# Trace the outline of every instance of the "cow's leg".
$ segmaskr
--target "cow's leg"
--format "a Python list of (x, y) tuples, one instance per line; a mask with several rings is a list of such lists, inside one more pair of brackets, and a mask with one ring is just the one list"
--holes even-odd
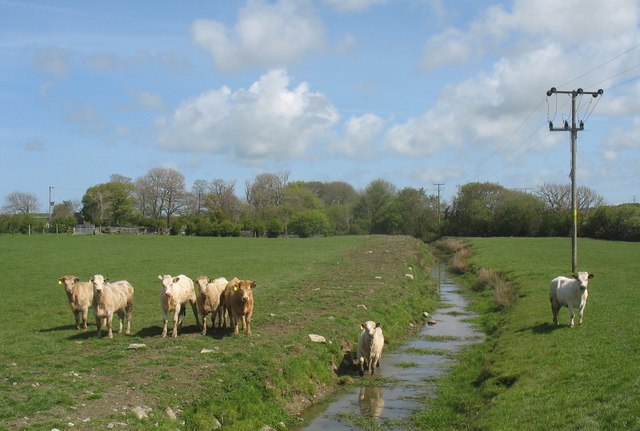
[(177, 338), (179, 325), (181, 325), (182, 321), (182, 317), (180, 314), (181, 308), (181, 304), (176, 304), (176, 307), (174, 311), (173, 320), (173, 325), (172, 336), (173, 338)]
[(76, 322), (76, 327), (77, 329), (81, 329), (81, 313), (82, 313), (79, 309), (78, 311), (74, 311), (74, 315)]
[(553, 322), (556, 326), (558, 323), (558, 315), (560, 308), (560, 304), (556, 301), (551, 300), (551, 306), (553, 317)]
[(163, 324), (162, 337), (166, 337), (167, 335), (168, 318), (168, 314), (166, 310), (163, 310)]
[(568, 305), (570, 316), (570, 327), (574, 328), (574, 312), (573, 305), (574, 304), (570, 303)]
[(580, 318), (579, 323), (579, 325), (583, 325), (583, 318), (584, 310), (586, 306), (586, 303), (582, 303), (580, 304), (579, 313)]
[(126, 335), (130, 335), (130, 330), (132, 315), (132, 305), (130, 309), (129, 307), (127, 310), (126, 319), (127, 320)]
[(124, 310), (121, 310), (117, 312), (119, 322), (119, 326), (118, 333), (121, 334), (123, 330), (123, 322), (125, 317), (125, 313)]
[(82, 325), (82, 329), (86, 330), (88, 327), (88, 309), (84, 309), (83, 311), (82, 309), (82, 320), (83, 324)]
[[(202, 332), (201, 330), (202, 335), (206, 335), (207, 329), (207, 316), (208, 315), (204, 314), (202, 316)], [(210, 326), (213, 326), (214, 321), (212, 318), (212, 325)]]
[(239, 326), (240, 320), (236, 314), (234, 312), (231, 313), (231, 318), (232, 324), (234, 328), (234, 335), (237, 335), (239, 332)]
[(200, 329), (201, 327), (201, 325), (199, 319), (199, 314), (197, 306), (197, 302), (193, 301), (191, 303), (192, 310), (194, 314), (197, 328)]
[(243, 316), (243, 326), (246, 334), (248, 335), (252, 335), (250, 324), (251, 317), (249, 316)]
[(110, 312), (107, 316), (107, 322), (108, 334), (108, 338), (113, 338), (112, 323), (113, 315), (114, 314)]
[(99, 337), (101, 335), (101, 331), (103, 319), (99, 317), (96, 316), (96, 320), (97, 334), (95, 334)]

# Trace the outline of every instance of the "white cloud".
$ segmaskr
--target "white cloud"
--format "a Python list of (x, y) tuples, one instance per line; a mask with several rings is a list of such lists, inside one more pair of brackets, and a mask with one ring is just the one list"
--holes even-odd
[(388, 130), (385, 137), (386, 146), (394, 152), (404, 156), (415, 157), (438, 154), (446, 148), (459, 147), (462, 143), (462, 137), (457, 131), (459, 130), (456, 119), (452, 113), (438, 110), (431, 110), (418, 117), (412, 118), (402, 124), (395, 125)]
[(333, 7), (337, 10), (341, 12), (358, 12), (366, 10), (375, 5), (380, 4), (384, 4), (389, 0), (322, 0), (326, 3)]
[(343, 138), (337, 140), (335, 144), (330, 147), (332, 152), (360, 158), (368, 158), (374, 153), (373, 148), (373, 144), (376, 138), (378, 138), (382, 131), (384, 126), (384, 120), (380, 117), (374, 114), (366, 114), (364, 115), (350, 118), (345, 125), (345, 133)]
[(287, 158), (301, 155), (320, 138), (330, 131), (339, 119), (336, 109), (324, 95), (310, 91), (306, 81), (290, 89), (290, 78), (285, 69), (270, 70), (247, 89), (232, 90), (226, 87), (210, 91), (181, 104), (170, 118), (161, 117), (157, 124), (159, 133), (158, 144), (162, 147), (174, 150), (186, 150), (195, 152), (230, 153), (242, 160), (257, 160)]
[(324, 29), (321, 21), (306, 1), (280, 0), (273, 4), (268, 3), (263, 0), (251, 0), (240, 12), (238, 21), (232, 29), (217, 21), (201, 19), (195, 21), (192, 26), (192, 35), (196, 43), (212, 55), (215, 67), (221, 71), (230, 72), (252, 67), (283, 67), (300, 61), (305, 54), (322, 47), (324, 40)]
[(469, 58), (473, 49), (471, 42), (468, 38), (467, 34), (458, 29), (451, 28), (444, 32), (436, 35), (429, 39), (426, 43), (420, 63), (420, 68), (424, 70), (429, 71), (442, 67), (463, 62)]

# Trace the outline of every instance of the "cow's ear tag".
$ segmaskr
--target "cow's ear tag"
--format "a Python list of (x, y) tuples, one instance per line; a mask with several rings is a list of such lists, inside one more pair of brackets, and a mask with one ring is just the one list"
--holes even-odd
[(58, 281), (58, 285), (61, 285), (62, 283), (59, 279)]
[(238, 287), (236, 286), (234, 286), (234, 291), (237, 291), (238, 289)]

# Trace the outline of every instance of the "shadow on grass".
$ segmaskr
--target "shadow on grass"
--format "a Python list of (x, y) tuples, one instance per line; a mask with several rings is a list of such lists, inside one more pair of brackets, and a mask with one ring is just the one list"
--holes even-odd
[(77, 330), (76, 325), (70, 324), (72, 325), (63, 325), (55, 327), (50, 328), (46, 328), (40, 329), (40, 333), (45, 333), (61, 331), (72, 330)]
[(527, 332), (531, 331), (533, 333), (538, 335), (543, 334), (549, 334), (554, 331), (563, 328), (563, 326), (554, 324), (553, 323), (545, 322), (546, 323), (541, 323), (533, 326), (529, 328), (523, 328), (517, 332)]
[[(131, 334), (141, 338), (160, 337), (162, 333), (162, 326), (158, 325), (153, 325), (151, 326), (145, 327), (134, 333)], [(221, 339), (233, 334), (233, 330), (223, 329), (214, 329), (208, 328), (206, 337), (212, 337), (216, 339)], [(197, 325), (193, 324), (191, 325), (186, 325), (178, 330), (178, 336), (188, 335), (190, 336), (197, 335), (201, 335), (201, 329), (199, 329)], [(171, 325), (168, 326), (167, 337), (171, 338), (172, 330)]]

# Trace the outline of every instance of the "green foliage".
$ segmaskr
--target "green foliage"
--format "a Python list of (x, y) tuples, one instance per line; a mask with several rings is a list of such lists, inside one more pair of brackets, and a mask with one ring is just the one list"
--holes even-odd
[(280, 220), (276, 219), (272, 219), (268, 224), (267, 229), (267, 236), (271, 238), (275, 238), (285, 233), (285, 227), (284, 223)]
[(72, 216), (60, 216), (53, 219), (50, 228), (50, 232), (54, 232), (65, 233), (78, 224), (76, 218)]
[(480, 183), (476, 182), (466, 184), (460, 187), (457, 195), (452, 204), (447, 216), (447, 222), (445, 228), (446, 234), (457, 236), (489, 236), (493, 234), (495, 216), (494, 212), (497, 206), (500, 194), (506, 190), (501, 185), (492, 183)]
[(303, 238), (306, 238), (312, 236), (319, 236), (327, 234), (329, 227), (329, 222), (327, 217), (320, 211), (312, 210), (299, 213), (293, 216), (288, 225), (290, 233), (295, 234)]
[(124, 226), (128, 223), (134, 208), (134, 203), (133, 192), (135, 188), (134, 184), (115, 182), (110, 182), (90, 187), (82, 198), (83, 207), (81, 211), (83, 217), (86, 220), (100, 226)]
[(18, 233), (23, 234), (34, 233), (38, 233), (43, 231), (46, 225), (46, 220), (43, 218), (36, 218), (34, 214), (27, 213), (25, 214), (0, 214), (0, 233), (9, 233), (14, 234)]
[(583, 230), (584, 235), (599, 239), (633, 241), (640, 241), (640, 205), (636, 204), (625, 204), (617, 206), (601, 206), (591, 211), (585, 223)]

